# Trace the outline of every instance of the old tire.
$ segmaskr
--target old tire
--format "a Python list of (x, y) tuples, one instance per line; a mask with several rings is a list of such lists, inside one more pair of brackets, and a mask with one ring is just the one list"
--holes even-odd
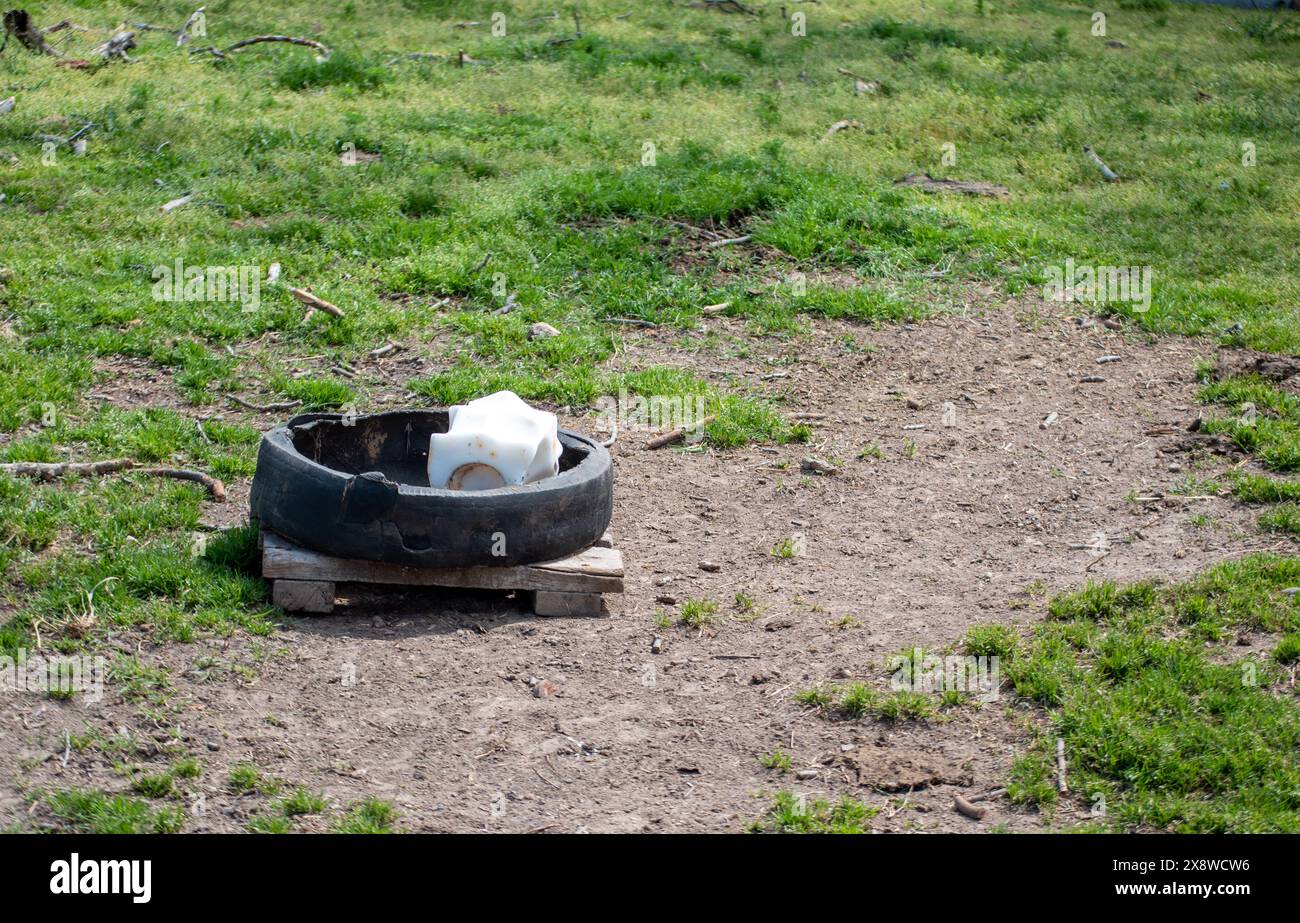
[(581, 435), (563, 430), (558, 433), (563, 450), (559, 475), (527, 485), (465, 492), (429, 488), (426, 470), (430, 434), (448, 429), (445, 410), (391, 412), (348, 418), (335, 414), (303, 414), (263, 435), (250, 497), (251, 515), (262, 525), (299, 544), (330, 555), (430, 568), (478, 565), (516, 565), (558, 559), (591, 546), (607, 529), (612, 513), (613, 470), (607, 449)]

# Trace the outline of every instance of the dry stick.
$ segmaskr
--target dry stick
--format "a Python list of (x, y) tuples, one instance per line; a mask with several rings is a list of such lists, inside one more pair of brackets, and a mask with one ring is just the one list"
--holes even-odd
[(826, 140), (832, 137), (840, 131), (851, 128), (856, 129), (863, 129), (863, 124), (858, 120), (841, 120), (832, 124), (827, 130), (822, 140)]
[(298, 400), (262, 405), (255, 404), (245, 400), (234, 394), (226, 394), (231, 401), (244, 408), (258, 412), (276, 412), (295, 408), (302, 405), (302, 401)]
[(193, 54), (207, 52), (220, 59), (237, 50), (257, 44), (275, 42), (292, 44), (316, 49), (323, 58), (329, 58), (333, 52), (322, 43), (311, 39), (281, 35), (261, 35), (237, 42), (223, 49), (218, 49), (214, 46), (192, 50)]
[(976, 820), (982, 820), (986, 813), (986, 809), (974, 804), (959, 794), (955, 796), (954, 803), (956, 810), (966, 816)]
[(132, 459), (116, 459), (98, 462), (80, 463), (39, 463), (25, 462), (0, 464), (0, 473), (11, 475), (35, 477), (44, 481), (50, 481), (65, 476), (97, 476), (131, 470), (144, 475), (188, 480), (200, 483), (208, 489), (214, 500), (222, 503), (226, 499), (225, 488), (221, 481), (202, 473), (185, 469), (163, 468), (138, 468)]
[(723, 247), (731, 245), (743, 244), (751, 241), (752, 235), (743, 235), (738, 237), (721, 239), (707, 242), (705, 246), (711, 248)]
[(203, 473), (191, 470), (160, 467), (139, 469), (139, 473), (151, 476), (171, 478), (192, 481), (200, 484), (207, 488), (215, 502), (225, 502), (226, 496), (224, 484), (219, 480)]
[(200, 5), (187, 19), (183, 25), (176, 34), (176, 47), (184, 46), (190, 39), (189, 32), (190, 27), (198, 18), (204, 14), (206, 7)]
[(1068, 793), (1067, 774), (1067, 767), (1065, 753), (1065, 743), (1062, 738), (1058, 738), (1056, 744), (1056, 756), (1058, 775), (1058, 791), (1061, 793)]
[(166, 214), (176, 209), (184, 206), (190, 203), (194, 197), (192, 193), (187, 195), (171, 200), (160, 207), (160, 213)]
[[(22, 45), (34, 53), (45, 54), (56, 57), (63, 57), (60, 53), (44, 41), (42, 30), (33, 24), (26, 10), (9, 10), (3, 14), (3, 24), (6, 45), (9, 35), (14, 35)], [(0, 51), (4, 46), (0, 44)]]
[(706, 417), (697, 425), (690, 427), (680, 427), (662, 436), (656, 438), (646, 443), (645, 448), (650, 449), (658, 449), (682, 441), (689, 432), (698, 431), (715, 421), (716, 417), (711, 415)]
[(305, 289), (290, 287), (288, 292), (297, 300), (315, 309), (321, 310), (336, 317), (341, 318), (345, 316), (344, 312), (336, 306), (318, 297)]
[(1085, 145), (1083, 151), (1096, 166), (1108, 182), (1118, 182), (1121, 178), (1107, 166), (1089, 145)]
[(136, 47), (134, 39), (135, 33), (131, 31), (122, 31), (114, 34), (106, 41), (92, 49), (91, 54), (97, 54), (106, 60), (120, 59), (124, 61), (131, 61), (126, 52)]
[(42, 480), (52, 480), (68, 475), (76, 477), (81, 476), (97, 476), (132, 468), (135, 463), (129, 459), (106, 460), (108, 461), (75, 463), (71, 462), (56, 463), (21, 462), (0, 464), (0, 472), (14, 476), (36, 477)]

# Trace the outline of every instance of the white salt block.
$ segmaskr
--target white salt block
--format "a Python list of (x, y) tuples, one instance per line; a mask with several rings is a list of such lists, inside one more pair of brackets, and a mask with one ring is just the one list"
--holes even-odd
[(449, 407), (449, 432), (431, 435), (428, 462), (429, 486), (457, 490), (480, 490), (531, 483), (558, 474), (561, 448), (557, 433), (558, 426), (555, 414), (532, 408), (513, 392), (503, 391), (464, 404)]

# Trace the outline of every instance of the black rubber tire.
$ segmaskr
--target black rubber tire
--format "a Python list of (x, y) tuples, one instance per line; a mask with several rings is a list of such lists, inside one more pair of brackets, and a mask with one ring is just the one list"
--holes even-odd
[(605, 531), (612, 517), (613, 475), (608, 450), (584, 436), (560, 429), (562, 452), (560, 474), (528, 485), (462, 493), (425, 486), (429, 435), (447, 430), (446, 410), (390, 412), (349, 418), (334, 414), (303, 414), (263, 435), (250, 497), (251, 516), (264, 526), (303, 546), (331, 555), (429, 568), (533, 563), (561, 558), (591, 546)]

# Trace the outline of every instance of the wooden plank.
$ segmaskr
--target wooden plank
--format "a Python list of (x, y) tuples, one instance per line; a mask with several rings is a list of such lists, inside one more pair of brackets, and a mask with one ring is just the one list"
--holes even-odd
[(622, 553), (614, 549), (591, 548), (568, 558), (543, 564), (496, 567), (488, 566), (430, 569), (353, 559), (336, 558), (297, 546), (275, 533), (265, 532), (263, 552), (263, 576), (273, 579), (287, 579), (512, 590), (543, 590), (586, 593), (623, 592)]
[(601, 595), (594, 593), (579, 593), (541, 590), (531, 592), (533, 611), (537, 616), (599, 616), (605, 612)]
[(333, 611), (335, 599), (335, 583), (328, 581), (313, 581), (282, 579), (275, 579), (272, 588), (272, 600), (274, 604), (288, 611), (327, 613)]

